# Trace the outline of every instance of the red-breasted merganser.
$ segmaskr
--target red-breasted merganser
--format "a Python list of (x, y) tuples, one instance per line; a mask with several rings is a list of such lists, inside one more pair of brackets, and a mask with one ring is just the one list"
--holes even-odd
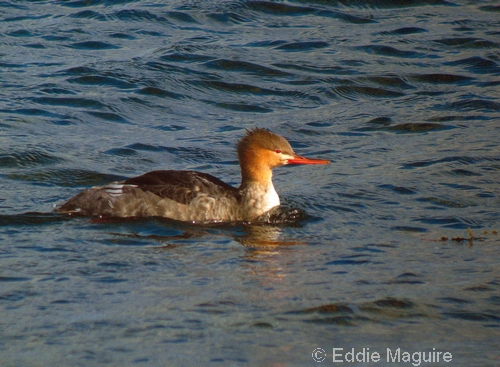
[(181, 171), (165, 170), (153, 171), (140, 176), (100, 187), (90, 188), (72, 198), (55, 210), (60, 213), (97, 217), (138, 217), (159, 216), (181, 221), (200, 222), (251, 221), (279, 205), (280, 201), (272, 182), (272, 169), (286, 164), (330, 164), (328, 160), (306, 158), (295, 154), (287, 140), (265, 129), (257, 128), (248, 131), (238, 143), (237, 148), (242, 177), (240, 187), (236, 188), (209, 174), (192, 171)]

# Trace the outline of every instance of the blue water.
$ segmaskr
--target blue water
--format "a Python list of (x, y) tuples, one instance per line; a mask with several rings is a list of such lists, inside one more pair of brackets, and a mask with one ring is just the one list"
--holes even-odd
[[(348, 350), (378, 352), (380, 361), (344, 363), (355, 366), (413, 366), (417, 360), (386, 361), (386, 351), (405, 353), (448, 352), (453, 361), (421, 362), (421, 366), (494, 366), (500, 364), (500, 246), (500, 7), (496, 1), (393, 0), (277, 2), (247, 1), (5, 1), (0, 4), (0, 355), (1, 366), (303, 366), (336, 365), (332, 358), (345, 360)], [(287, 138), (298, 154), (333, 160), (330, 166), (286, 167), (275, 170), (274, 183), (290, 220), (272, 225), (194, 226), (160, 219), (103, 221), (54, 215), (52, 209), (83, 189), (157, 169), (192, 169), (210, 173), (236, 186), (240, 180), (234, 146), (247, 127), (265, 127)], [(344, 348), (340, 357), (334, 357), (334, 348)]]

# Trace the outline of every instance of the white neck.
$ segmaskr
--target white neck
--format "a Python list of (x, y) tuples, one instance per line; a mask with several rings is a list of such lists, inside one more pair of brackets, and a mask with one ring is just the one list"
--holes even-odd
[(243, 197), (242, 208), (245, 214), (251, 219), (261, 215), (273, 208), (280, 205), (280, 200), (271, 180), (269, 179), (266, 183), (258, 182), (251, 182), (243, 184), (240, 188), (243, 192)]

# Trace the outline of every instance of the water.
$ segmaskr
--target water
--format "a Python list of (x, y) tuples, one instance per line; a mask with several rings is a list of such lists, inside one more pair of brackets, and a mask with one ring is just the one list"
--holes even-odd
[[(500, 9), (496, 1), (373, 1), (258, 2), (240, 1), (169, 2), (125, 1), (5, 2), (1, 3), (0, 93), (0, 354), (3, 366), (105, 365), (172, 366), (198, 365), (231, 366), (284, 366), (333, 365), (333, 348), (342, 348), (341, 361), (349, 350), (378, 352), (382, 359), (345, 365), (418, 365), (418, 353), (405, 362), (403, 352), (449, 352), (452, 362), (419, 362), (423, 366), (491, 366), (499, 364), (500, 290), (499, 254), (500, 100)], [(52, 207), (85, 188), (157, 169), (193, 169), (211, 173), (236, 186), (240, 181), (234, 146), (246, 128), (265, 127), (288, 138), (298, 153), (333, 160), (331, 166), (285, 167), (275, 171), (274, 182), (286, 210), (298, 219), (272, 226), (193, 226), (162, 220), (93, 221), (85, 218), (72, 219), (51, 214)], [(394, 354), (400, 347), (401, 361), (386, 360), (387, 348)]]

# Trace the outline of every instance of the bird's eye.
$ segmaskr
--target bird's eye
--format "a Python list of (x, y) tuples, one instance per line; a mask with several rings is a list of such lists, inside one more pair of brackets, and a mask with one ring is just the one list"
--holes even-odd
[(275, 153), (280, 154), (282, 153), (281, 149), (277, 149), (276, 148)]

